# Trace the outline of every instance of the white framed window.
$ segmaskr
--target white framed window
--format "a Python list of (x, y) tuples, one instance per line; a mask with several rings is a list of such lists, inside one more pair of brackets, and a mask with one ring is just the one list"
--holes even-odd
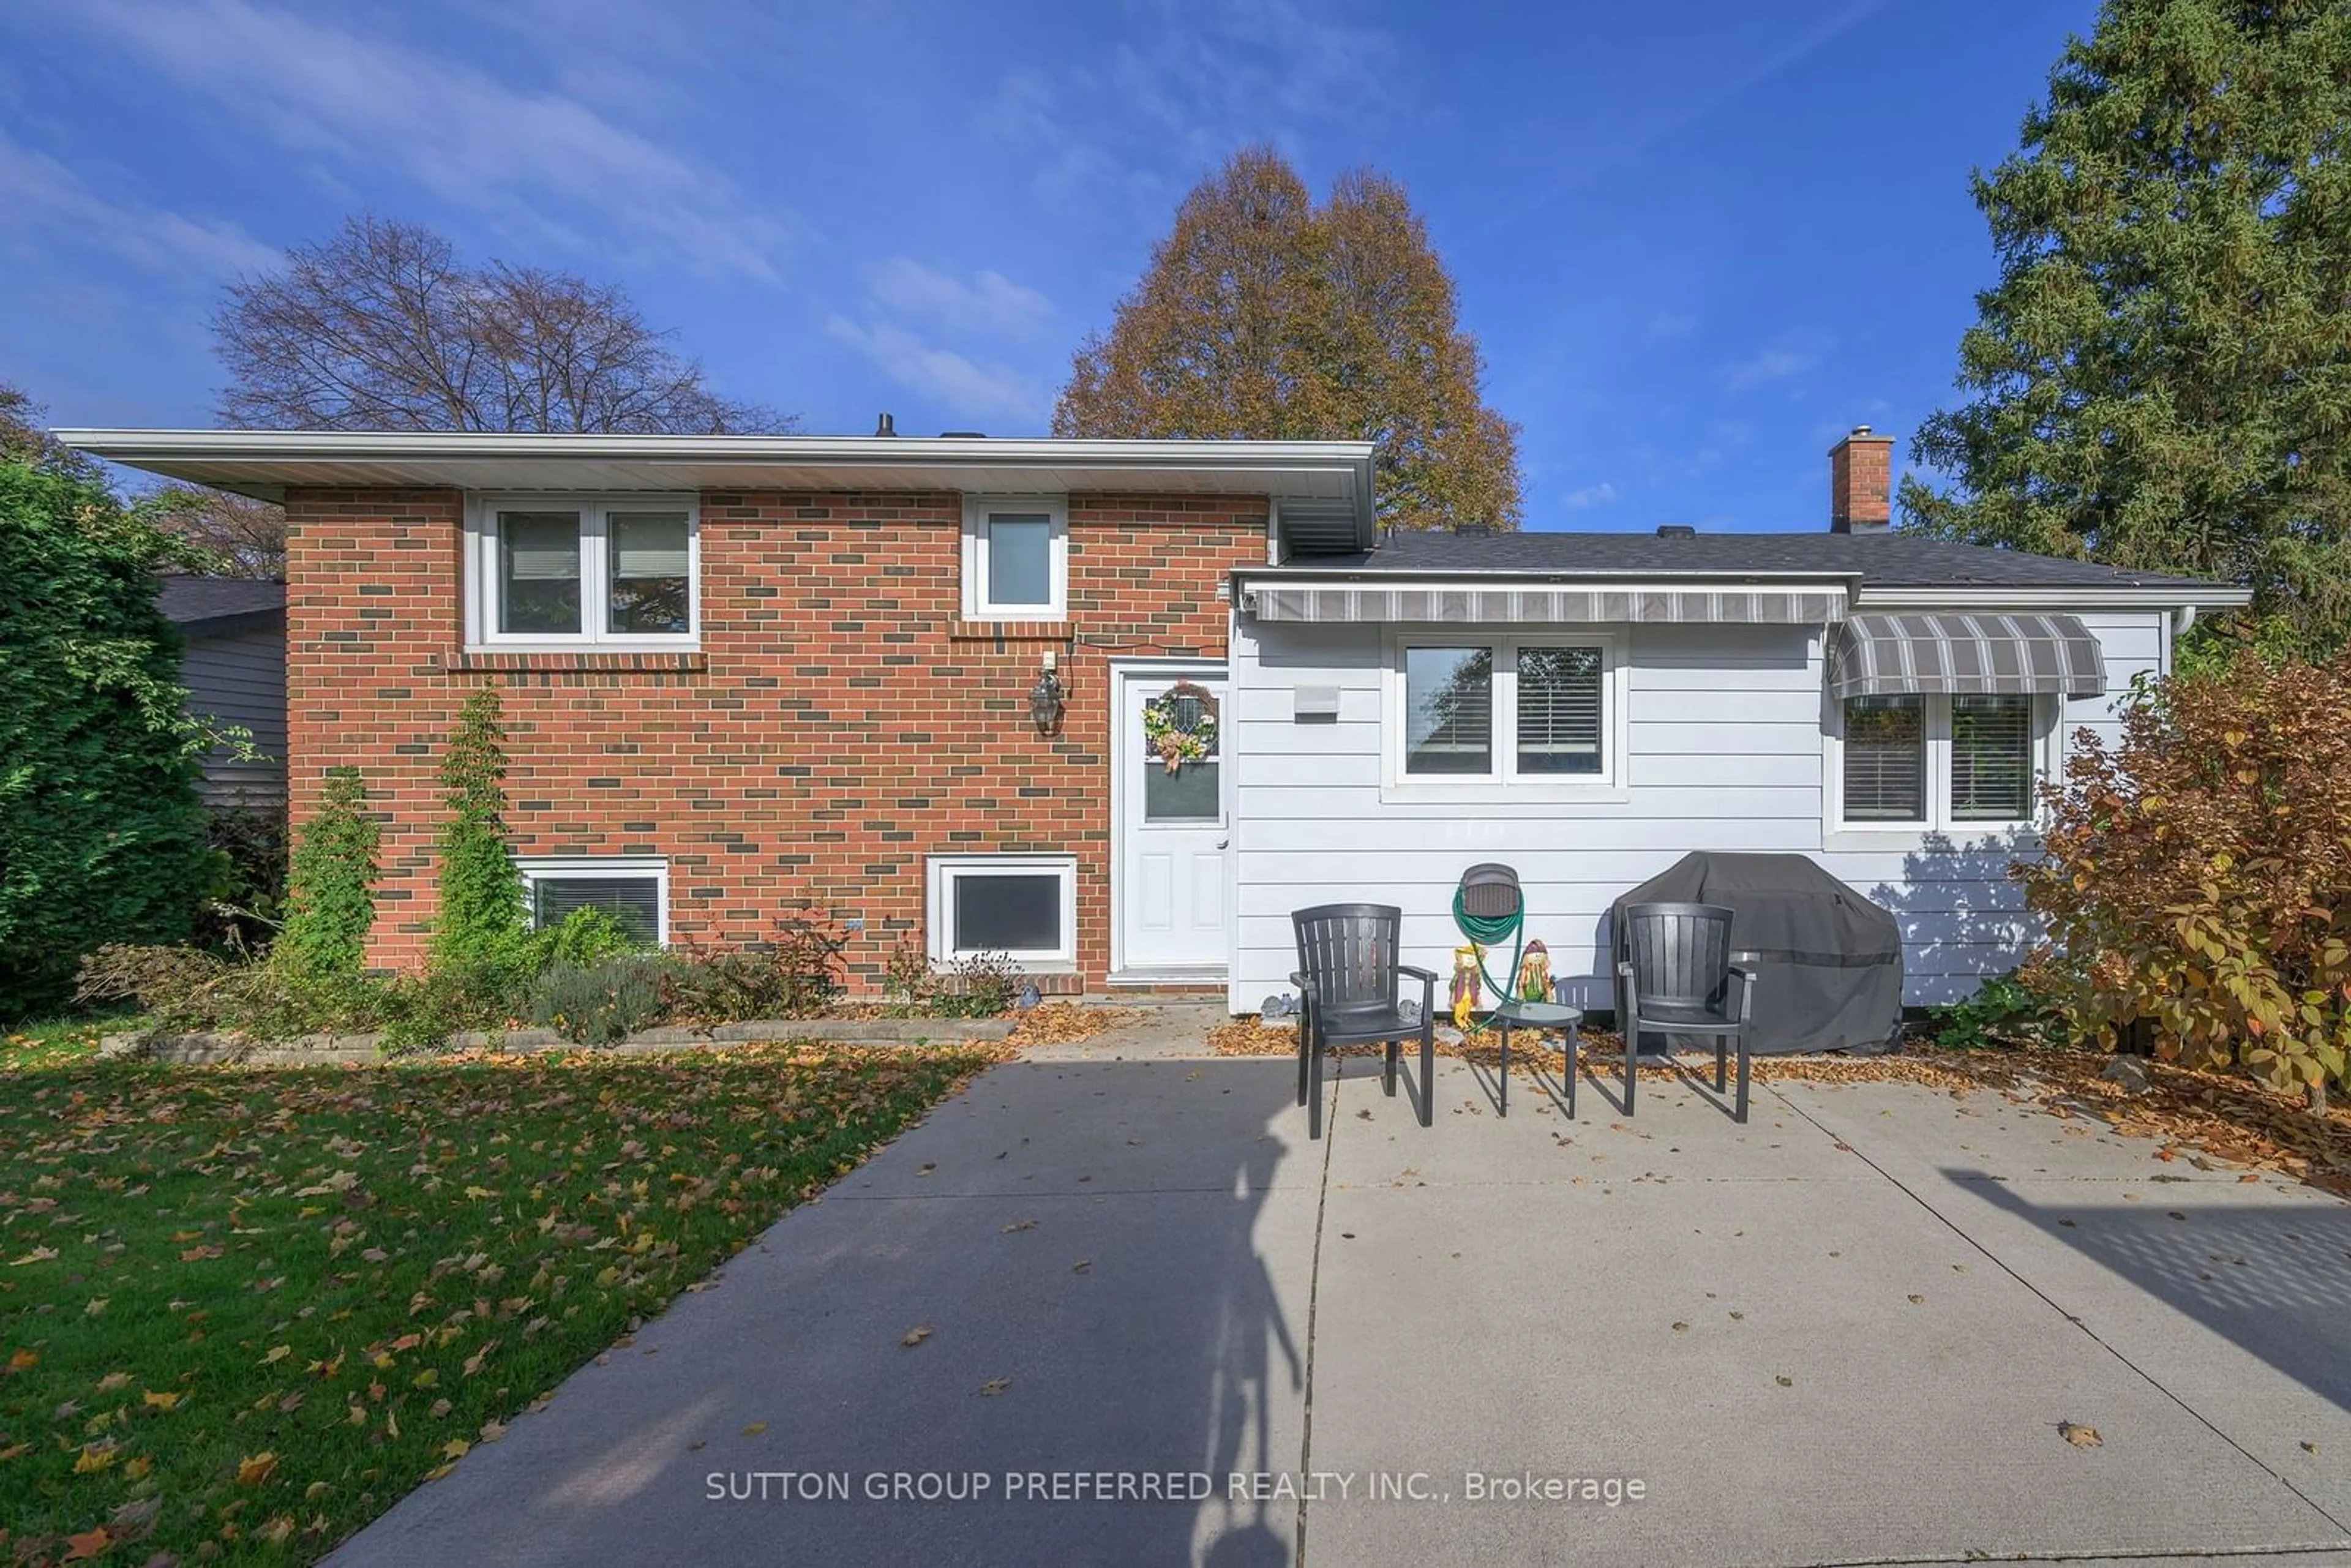
[(1593, 799), (1619, 795), (1625, 780), (1626, 673), (1622, 635), (1614, 632), (1492, 633), (1432, 628), (1390, 632), (1385, 674), (1383, 791), (1395, 800)]
[(1060, 497), (967, 497), (964, 510), (961, 566), (963, 618), (973, 621), (1053, 621), (1068, 614), (1069, 542), (1066, 501)]
[(664, 946), (668, 939), (668, 866), (661, 857), (541, 857), (517, 860), (524, 882), (527, 915), (533, 930), (558, 925), (577, 908), (601, 909), (641, 942)]
[(570, 649), (673, 650), (696, 647), (700, 624), (698, 503), (694, 496), (637, 495), (475, 496), (467, 508), (465, 643), (483, 651), (551, 651)]
[(930, 858), (928, 862), (927, 929), (929, 956), (935, 963), (946, 964), (984, 953), (1002, 953), (1029, 969), (1075, 968), (1076, 864), (1074, 856), (1004, 854)]
[(1961, 832), (2030, 827), (2038, 815), (2037, 786), (2060, 767), (2056, 699), (2029, 695), (1902, 694), (1832, 699), (1827, 768), (1832, 827), (1842, 832)]

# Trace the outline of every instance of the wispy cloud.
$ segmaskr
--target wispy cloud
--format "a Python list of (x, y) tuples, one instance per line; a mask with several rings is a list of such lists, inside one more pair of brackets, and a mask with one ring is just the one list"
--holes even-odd
[(1054, 314), (1052, 303), (1042, 294), (991, 270), (980, 270), (967, 281), (904, 256), (887, 259), (872, 269), (866, 287), (874, 302), (897, 315), (926, 320), (953, 331), (999, 336), (1024, 336), (1050, 323)]
[(130, 52), (178, 85), (204, 95), (283, 148), (335, 170), (378, 176), (388, 167), (444, 201), (600, 246), (619, 241), (671, 256), (695, 268), (774, 281), (793, 230), (769, 205), (751, 202), (727, 180), (557, 86), (535, 89), (414, 47), (246, 0), (169, 4), (150, 0), (86, 0), (57, 14)]
[(825, 321), (828, 334), (860, 352), (893, 382), (934, 402), (956, 416), (1011, 419), (1031, 428), (1043, 423), (1044, 403), (1028, 379), (1002, 366), (983, 365), (956, 351), (928, 341), (919, 334), (892, 321), (859, 322), (836, 313)]
[(193, 278), (208, 286), (239, 272), (265, 268), (279, 261), (279, 254), (230, 221), (186, 216), (127, 196), (103, 193), (87, 179), (49, 155), (21, 145), (0, 131), (0, 209), (9, 213), (7, 229), (21, 240), (37, 236), (44, 250), (54, 256), (59, 246), (89, 245), (165, 277)]
[(1583, 510), (1611, 502), (1617, 498), (1618, 491), (1613, 482), (1602, 481), (1568, 492), (1562, 499), (1562, 507), (1571, 510)]
[(1157, 227), (1176, 196), (1241, 144), (1269, 141), (1296, 158), (1311, 136), (1330, 126), (1355, 128), (1411, 117), (1415, 95), (1413, 57), (1389, 31), (1340, 16), (1314, 0), (1155, 0), (1129, 9), (1125, 34), (1103, 63), (1047, 72), (1024, 66), (1003, 76), (977, 115), (981, 131), (1036, 152), (1033, 193), (1067, 209), (1107, 213), (1123, 226), (1139, 217)]
[(1720, 376), (1725, 388), (1735, 392), (1751, 391), (1800, 377), (1821, 362), (1823, 345), (1807, 337), (1792, 335), (1781, 338), (1752, 353), (1721, 366)]

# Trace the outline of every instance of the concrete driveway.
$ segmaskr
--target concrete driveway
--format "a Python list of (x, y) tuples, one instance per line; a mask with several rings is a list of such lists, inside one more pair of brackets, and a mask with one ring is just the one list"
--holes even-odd
[[(995, 1070), (609, 1356), (345, 1546), (337, 1563), (1424, 1563), (1476, 1560), (1674, 1565), (2238, 1559), (2351, 1564), (2351, 1207), (2305, 1189), (2153, 1161), (2151, 1146), (2001, 1099), (1892, 1084), (1760, 1086), (1750, 1125), (1739, 1129), (1693, 1088), (1644, 1088), (1630, 1122), (1588, 1081), (1574, 1122), (1521, 1082), (1502, 1121), (1482, 1075), (1441, 1061), (1429, 1130), (1358, 1061), (1333, 1088), (1327, 1140), (1309, 1144), (1285, 1060), (1025, 1062)], [(2096, 1428), (2097, 1447), (2067, 1442), (2064, 1422)]]

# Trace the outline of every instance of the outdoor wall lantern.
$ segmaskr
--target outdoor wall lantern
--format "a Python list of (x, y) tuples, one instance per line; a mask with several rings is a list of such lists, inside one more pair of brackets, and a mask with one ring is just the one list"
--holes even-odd
[(1030, 716), (1040, 734), (1050, 736), (1058, 728), (1064, 712), (1064, 690), (1057, 673), (1057, 653), (1049, 649), (1043, 654), (1040, 671), (1029, 695)]

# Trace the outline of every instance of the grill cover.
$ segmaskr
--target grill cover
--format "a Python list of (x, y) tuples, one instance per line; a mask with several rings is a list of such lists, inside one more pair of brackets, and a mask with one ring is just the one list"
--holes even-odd
[[(1619, 897), (1612, 908), (1611, 996), (1614, 986), (1614, 964), (1622, 959), (1622, 910), (1631, 904), (1697, 901), (1733, 910), (1730, 941), (1736, 960), (1757, 973), (1749, 1049), (1758, 1055), (1834, 1050), (1873, 1054), (1886, 1050), (1902, 1014), (1903, 949), (1896, 918), (1801, 854), (1692, 852), (1665, 872)], [(1691, 1037), (1688, 1045), (1710, 1048), (1713, 1041)], [(1655, 1036), (1644, 1036), (1643, 1049), (1658, 1049)]]

